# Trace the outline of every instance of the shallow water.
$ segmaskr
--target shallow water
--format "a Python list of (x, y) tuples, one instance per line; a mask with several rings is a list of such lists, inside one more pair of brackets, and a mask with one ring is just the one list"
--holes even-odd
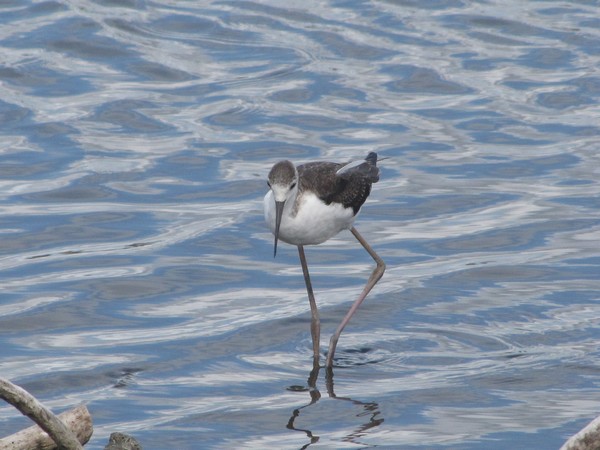
[[(128, 1), (5, 1), (0, 7), (0, 343), (0, 375), (21, 385), (59, 413), (84, 401), (94, 417), (95, 433), (87, 449), (102, 449), (112, 431), (130, 433), (147, 449), (187, 448), (556, 448), (600, 412), (598, 329), (600, 321), (600, 161), (598, 156), (600, 128), (600, 7), (592, 2), (525, 1), (479, 2), (310, 1), (285, 7), (279, 2)], [(387, 263), (388, 270), (340, 338), (332, 387), (326, 385), (324, 370), (312, 380), (309, 308), (295, 248), (282, 244), (273, 260), (272, 238), (261, 218), (266, 175), (275, 160), (345, 160), (364, 157), (369, 150), (380, 153), (382, 174), (355, 225)], [(324, 327), (322, 348), (366, 280), (374, 263), (347, 232), (325, 244), (306, 249)], [(11, 406), (0, 407), (0, 436), (29, 424)]]

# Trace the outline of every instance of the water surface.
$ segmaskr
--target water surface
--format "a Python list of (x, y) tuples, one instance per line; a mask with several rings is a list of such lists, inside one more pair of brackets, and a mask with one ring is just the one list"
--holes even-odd
[[(58, 413), (85, 401), (93, 416), (95, 431), (88, 449), (102, 449), (112, 431), (130, 433), (147, 449), (241, 448), (556, 448), (600, 412), (598, 329), (600, 322), (599, 103), (600, 8), (592, 2), (529, 1), (475, 2), (310, 1), (286, 6), (276, 1), (72, 1), (5, 1), (0, 7), (0, 304), (1, 375), (23, 386)], [(273, 260), (272, 237), (262, 221), (262, 204), (268, 170), (277, 159), (340, 161), (364, 157), (371, 150), (384, 157), (381, 176), (355, 225), (387, 263), (388, 271), (340, 338), (332, 386), (326, 386), (324, 370), (312, 376), (309, 308), (296, 249), (283, 244)], [(323, 245), (306, 249), (323, 323), (323, 347), (367, 279), (374, 263), (348, 232)], [(8, 435), (29, 423), (7, 404), (0, 409), (0, 435)]]

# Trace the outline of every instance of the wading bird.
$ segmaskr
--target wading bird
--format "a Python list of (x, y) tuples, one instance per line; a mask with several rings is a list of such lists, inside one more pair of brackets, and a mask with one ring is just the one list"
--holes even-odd
[(269, 191), (264, 198), (264, 215), (267, 223), (274, 235), (274, 256), (276, 255), (278, 240), (297, 246), (312, 314), (311, 331), (313, 346), (314, 363), (318, 365), (320, 340), (320, 324), (318, 311), (312, 288), (303, 246), (320, 244), (331, 238), (343, 230), (348, 229), (376, 262), (376, 266), (360, 295), (351, 307), (331, 337), (325, 366), (331, 369), (337, 343), (344, 328), (365, 298), (385, 272), (385, 263), (353, 226), (354, 220), (370, 193), (372, 184), (379, 180), (379, 169), (377, 165), (377, 154), (372, 152), (363, 160), (346, 163), (322, 162), (310, 162), (296, 166), (287, 160), (277, 162), (272, 168), (268, 176)]

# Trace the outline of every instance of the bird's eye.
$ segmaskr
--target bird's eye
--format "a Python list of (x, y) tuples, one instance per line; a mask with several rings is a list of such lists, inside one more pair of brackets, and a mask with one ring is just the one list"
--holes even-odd
[(294, 189), (295, 188), (297, 183), (295, 182), (294, 182), (290, 185), (290, 189)]
[(271, 188), (271, 184), (268, 180), (267, 183), (267, 184), (269, 188)]

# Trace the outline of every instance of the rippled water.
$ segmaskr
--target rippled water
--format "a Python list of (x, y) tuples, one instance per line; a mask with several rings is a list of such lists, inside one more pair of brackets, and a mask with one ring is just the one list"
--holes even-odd
[[(129, 432), (147, 449), (238, 448), (555, 448), (599, 413), (600, 237), (600, 5), (586, 1), (310, 1), (286, 4), (278, 1), (64, 1), (5, 1), (0, 6), (0, 343), (0, 375), (19, 383), (59, 413), (84, 401), (94, 417), (95, 433), (87, 448), (102, 449), (112, 431)], [(344, 160), (363, 157), (372, 149), (383, 157), (381, 178), (355, 225), (386, 261), (389, 269), (340, 339), (332, 387), (327, 388), (323, 371), (310, 381), (311, 358), (308, 303), (295, 248), (284, 244), (272, 258), (272, 238), (261, 218), (266, 174), (275, 160)], [(327, 340), (368, 276), (373, 262), (347, 232), (326, 244), (306, 249)], [(12, 408), (0, 407), (0, 436), (29, 424)]]

